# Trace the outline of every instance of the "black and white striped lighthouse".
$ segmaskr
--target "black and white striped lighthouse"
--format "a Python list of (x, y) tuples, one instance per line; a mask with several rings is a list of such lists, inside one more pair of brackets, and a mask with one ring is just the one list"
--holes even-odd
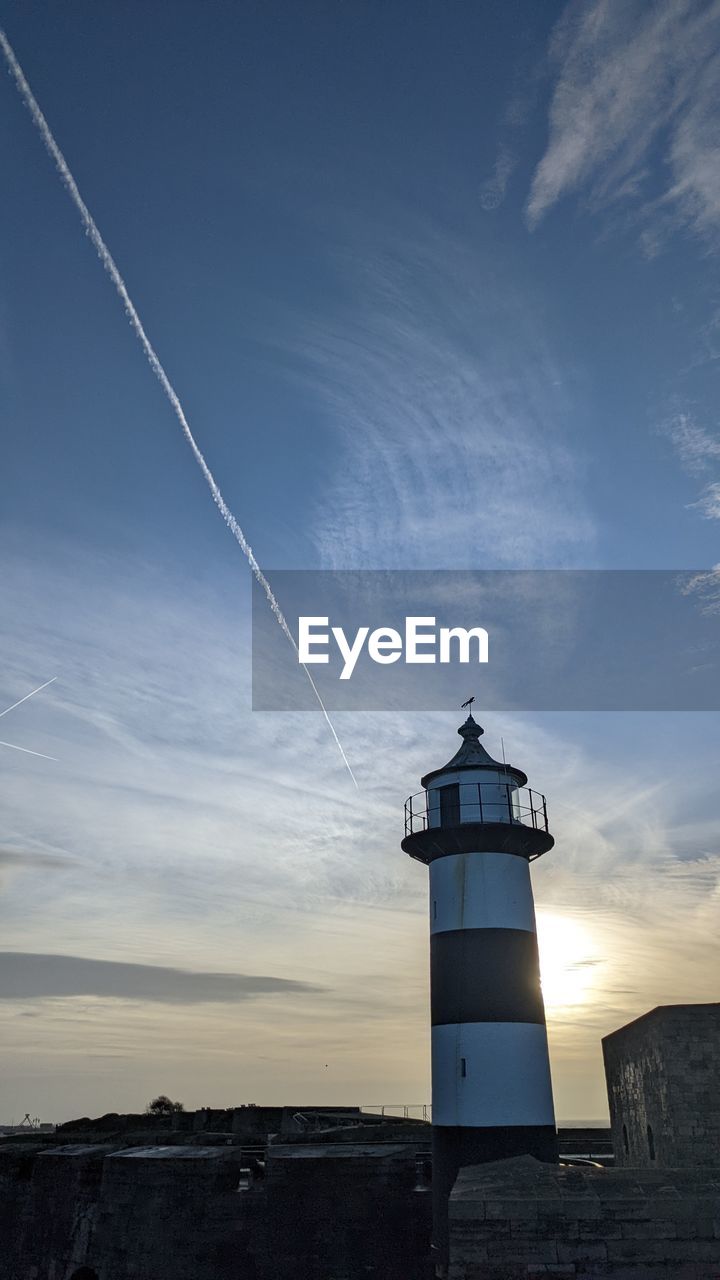
[(433, 1156), (433, 1240), (441, 1275), (447, 1242), (447, 1201), (460, 1167), (527, 1153), (547, 1162), (557, 1160), (556, 1134), (529, 862), (551, 849), (554, 841), (548, 830), (545, 797), (528, 789), (523, 771), (493, 759), (479, 741), (483, 731), (470, 713), (459, 729), (463, 745), (448, 763), (422, 777), (423, 790), (406, 802), (404, 851), (429, 866), (430, 892)]

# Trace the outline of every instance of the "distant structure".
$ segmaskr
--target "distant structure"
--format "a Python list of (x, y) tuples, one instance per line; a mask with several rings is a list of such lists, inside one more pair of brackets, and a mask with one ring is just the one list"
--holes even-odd
[(616, 1164), (623, 1167), (692, 1168), (720, 1166), (720, 1003), (659, 1006), (605, 1037), (602, 1042)]
[(552, 848), (544, 797), (526, 788), (527, 776), (520, 770), (492, 758), (479, 741), (483, 731), (470, 713), (458, 730), (463, 745), (447, 764), (420, 779), (424, 790), (406, 801), (404, 851), (429, 866), (430, 890), (433, 1159), (433, 1242), (441, 1274), (447, 1246), (448, 1197), (461, 1167), (523, 1155), (550, 1162), (557, 1161), (556, 1134), (529, 862)]
[(38, 1117), (31, 1118), (29, 1113), (26, 1113), (22, 1122), (18, 1124), (0, 1124), (0, 1135), (15, 1134), (27, 1134), (31, 1133), (44, 1134), (54, 1133), (55, 1125), (47, 1122), (41, 1122)]

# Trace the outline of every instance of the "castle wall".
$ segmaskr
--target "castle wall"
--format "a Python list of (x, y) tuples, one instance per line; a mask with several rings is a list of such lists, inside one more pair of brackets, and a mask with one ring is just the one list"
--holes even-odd
[(267, 1154), (267, 1254), (272, 1280), (348, 1280), (352, 1277), (385, 1277), (389, 1280), (420, 1280), (429, 1273), (431, 1200), (428, 1178), (422, 1190), (415, 1190), (421, 1180), (415, 1159), (415, 1149), (405, 1144), (346, 1143), (269, 1146)]
[(257, 1201), (239, 1194), (240, 1149), (185, 1147), (119, 1150), (109, 1145), (73, 1146), (42, 1150), (0, 1148), (0, 1185), (2, 1192), (0, 1280), (66, 1280), (81, 1266), (93, 1267), (101, 1280), (223, 1280), (242, 1275), (244, 1280), (253, 1280), (257, 1273), (252, 1248), (260, 1249), (261, 1239), (252, 1213)]
[(99, 1280), (313, 1280), (420, 1280), (426, 1273), (430, 1231), (430, 1196), (427, 1190), (416, 1192), (416, 1154), (427, 1142), (426, 1135), (421, 1142), (291, 1143), (268, 1147), (267, 1177), (260, 1162), (254, 1161), (255, 1176), (246, 1177), (247, 1164), (240, 1147), (221, 1139), (213, 1145), (122, 1146), (118, 1143), (43, 1148), (38, 1144), (0, 1145), (0, 1280), (68, 1280), (83, 1266), (93, 1269)]
[(661, 1006), (603, 1039), (603, 1050), (616, 1164), (620, 1167), (680, 1168), (696, 1166), (709, 1167), (720, 1165), (720, 1004)]

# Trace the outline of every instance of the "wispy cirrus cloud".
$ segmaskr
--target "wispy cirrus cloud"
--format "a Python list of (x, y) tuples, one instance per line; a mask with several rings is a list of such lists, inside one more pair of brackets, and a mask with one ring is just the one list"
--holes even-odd
[[(709, 431), (688, 410), (675, 413), (660, 429), (672, 443), (683, 467), (690, 475), (701, 476), (720, 461), (720, 435)], [(720, 519), (720, 482), (712, 481), (706, 484), (697, 501), (689, 505), (696, 509), (707, 519)]]
[[(692, 576), (682, 588), (682, 594), (694, 596), (699, 602), (702, 612), (706, 614), (720, 614), (720, 565), (716, 565), (709, 570), (700, 572)], [(720, 500), (718, 506), (718, 515), (720, 518)], [(716, 486), (720, 491), (720, 486)]]
[(568, 387), (572, 370), (559, 371), (530, 299), (488, 255), (469, 244), (416, 224), (402, 240), (383, 227), (375, 242), (366, 228), (364, 252), (337, 249), (334, 265), (347, 302), (337, 301), (334, 316), (302, 317), (302, 341), (289, 337), (284, 345), (290, 374), (312, 393), (336, 435), (338, 461), (326, 480), (315, 518), (315, 536), (323, 567), (368, 568), (528, 566), (586, 561), (596, 531), (583, 497), (583, 462), (570, 435), (573, 426)]
[(492, 170), (481, 183), (479, 192), (480, 206), (486, 212), (493, 212), (504, 202), (511, 177), (517, 168), (523, 151), (522, 132), (535, 108), (543, 74), (534, 53), (529, 46), (518, 53), (518, 58), (510, 81), (509, 96), (499, 118), (497, 128), (497, 146)]
[(501, 205), (505, 197), (509, 180), (517, 165), (517, 155), (505, 144), (500, 144), (492, 172), (483, 182), (480, 188), (480, 205), (486, 211), (493, 211)]
[(707, 486), (696, 503), (694, 504), (704, 517), (708, 519), (720, 519), (720, 482), (712, 482)]
[(62, 851), (46, 848), (0, 844), (0, 888), (13, 874), (48, 875), (78, 868), (78, 859)]
[(700, 424), (690, 412), (682, 411), (670, 418), (662, 429), (673, 445), (684, 467), (692, 474), (701, 474), (711, 463), (720, 459), (720, 435), (713, 434)]
[[(716, 0), (665, 0), (649, 6), (641, 0), (594, 0), (591, 4), (572, 0), (555, 30), (548, 55), (556, 77), (550, 101), (548, 145), (533, 178), (526, 211), (529, 227), (534, 227), (563, 196), (580, 192), (590, 208), (597, 209), (622, 202), (633, 207), (642, 225), (641, 237), (648, 253), (656, 253), (669, 229), (679, 224), (703, 235), (716, 232), (720, 223), (720, 185), (718, 105), (720, 98), (720, 3)], [(664, 165), (659, 184), (654, 160)]]
[(41, 850), (34, 848), (13, 846), (2, 844), (0, 848), (0, 867), (35, 867), (50, 870), (74, 865), (76, 859), (62, 852), (51, 850)]

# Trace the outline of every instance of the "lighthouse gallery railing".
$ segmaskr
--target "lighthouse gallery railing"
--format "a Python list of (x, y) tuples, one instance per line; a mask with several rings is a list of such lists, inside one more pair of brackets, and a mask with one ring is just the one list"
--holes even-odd
[(435, 828), (468, 822), (493, 823), (499, 822), (524, 825), (545, 832), (549, 830), (545, 795), (526, 787), (520, 788), (508, 783), (483, 783), (470, 782), (457, 784), (458, 799), (456, 804), (444, 808), (441, 799), (442, 788), (414, 793), (405, 803), (405, 836)]

